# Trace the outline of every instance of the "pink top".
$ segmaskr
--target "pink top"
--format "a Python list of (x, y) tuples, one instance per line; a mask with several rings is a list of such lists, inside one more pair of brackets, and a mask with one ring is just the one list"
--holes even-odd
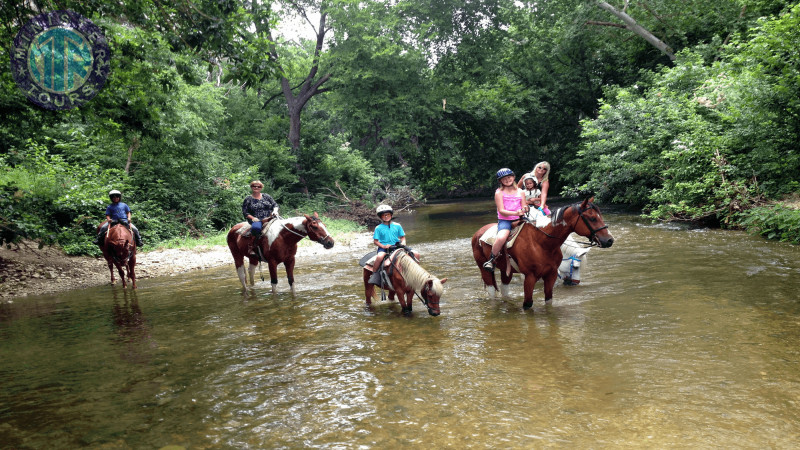
[[(510, 211), (516, 211), (521, 209), (522, 200), (518, 192), (513, 195), (508, 195), (503, 192), (503, 205), (505, 210)], [(519, 219), (519, 216), (507, 216), (501, 215), (498, 210), (498, 219), (509, 220), (514, 220)]]

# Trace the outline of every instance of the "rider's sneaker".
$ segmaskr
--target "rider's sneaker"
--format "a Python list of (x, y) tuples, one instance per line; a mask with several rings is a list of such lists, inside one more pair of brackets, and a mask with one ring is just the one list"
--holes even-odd
[(490, 261), (486, 261), (483, 265), (483, 269), (489, 272), (493, 272), (495, 268), (495, 265), (493, 260), (488, 260)]

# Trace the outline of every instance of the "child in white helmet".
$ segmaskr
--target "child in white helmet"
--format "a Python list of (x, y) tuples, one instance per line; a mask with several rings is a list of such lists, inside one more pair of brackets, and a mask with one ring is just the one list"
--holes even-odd
[(373, 241), (378, 248), (376, 258), (373, 267), (375, 267), (377, 272), (390, 247), (396, 246), (397, 244), (404, 245), (406, 242), (404, 230), (400, 224), (392, 221), (393, 217), (393, 210), (391, 206), (387, 205), (381, 205), (375, 210), (382, 223), (375, 228), (373, 235)]
[(127, 226), (132, 231), (137, 247), (141, 247), (144, 245), (138, 230), (131, 222), (131, 211), (128, 205), (121, 201), (121, 192), (117, 190), (110, 190), (109, 197), (112, 203), (106, 208), (106, 221), (101, 227), (96, 238), (95, 245), (102, 245), (110, 224), (119, 222)]

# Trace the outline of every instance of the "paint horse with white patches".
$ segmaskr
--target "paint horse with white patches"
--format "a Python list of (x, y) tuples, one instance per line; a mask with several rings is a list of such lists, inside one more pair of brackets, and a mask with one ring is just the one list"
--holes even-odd
[[(234, 225), (228, 233), (227, 238), (227, 243), (233, 257), (238, 276), (245, 291), (248, 289), (244, 264), (245, 257), (249, 260), (249, 284), (253, 286), (255, 270), (261, 260), (267, 262), (273, 293), (277, 292), (277, 268), (280, 263), (284, 265), (292, 294), (294, 294), (294, 268), (298, 242), (306, 237), (321, 244), (324, 248), (329, 249), (334, 246), (334, 241), (328, 232), (326, 228), (315, 211), (313, 216), (306, 215), (284, 219), (277, 219), (268, 224), (268, 220), (264, 219), (264, 231), (261, 238), (250, 247), (254, 240), (250, 233), (250, 224), (244, 222)], [(254, 253), (248, 255), (248, 248), (253, 248)]]

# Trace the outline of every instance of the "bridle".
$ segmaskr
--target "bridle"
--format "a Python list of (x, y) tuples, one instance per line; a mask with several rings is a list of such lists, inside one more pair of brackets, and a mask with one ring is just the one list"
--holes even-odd
[[(599, 245), (599, 240), (596, 235), (596, 233), (603, 230), (608, 228), (608, 224), (596, 229), (592, 227), (589, 221), (583, 214), (585, 212), (589, 210), (593, 209), (599, 212), (599, 209), (591, 202), (588, 207), (584, 209), (579, 206), (574, 206), (578, 208), (579, 217), (583, 220), (585, 225), (590, 231), (589, 241), (592, 246)], [(577, 218), (576, 223), (577, 225)]]
[[(593, 228), (588, 219), (583, 214), (588, 211), (593, 209), (599, 211), (599, 209), (591, 202), (588, 207), (584, 209), (578, 205), (574, 205), (570, 208), (577, 208), (578, 214), (575, 225), (577, 225), (579, 219), (582, 219), (587, 228), (590, 230), (589, 243), (590, 246), (599, 246), (599, 240), (596, 235), (596, 233), (608, 228), (608, 224), (598, 228)], [(538, 230), (550, 238), (556, 238), (539, 227), (534, 226), (534, 229)], [(530, 219), (525, 218), (526, 222), (532, 224)], [(553, 216), (558, 216), (561, 210), (559, 210)]]
[[(305, 235), (287, 227), (285, 222), (281, 223), (282, 228), (302, 238), (308, 236), (308, 232)], [(326, 235), (315, 240), (317, 242), (324, 245), (324, 240), (330, 237), (331, 237), (329, 233), (328, 234), (327, 229), (325, 229), (326, 233)], [(318, 222), (318, 220), (312, 218), (311, 221), (314, 222)]]
[[(426, 281), (419, 293), (414, 290), (414, 293), (429, 310), (430, 308), (426, 293), (432, 289), (432, 282), (429, 287), (427, 281), (431, 281), (434, 279), (433, 277)], [(419, 265), (419, 262), (414, 255), (413, 252), (407, 249), (403, 248), (402, 250), (414, 261)], [(399, 267), (395, 264), (398, 258), (394, 258), (389, 260), (394, 269), (400, 271)]]

